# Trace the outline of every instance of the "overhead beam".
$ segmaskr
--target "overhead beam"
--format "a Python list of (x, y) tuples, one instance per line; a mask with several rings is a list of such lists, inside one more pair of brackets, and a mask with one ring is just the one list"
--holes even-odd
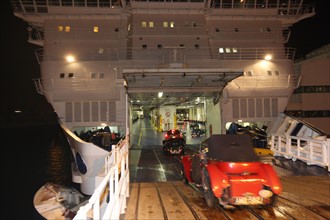
[(130, 93), (148, 93), (158, 91), (168, 92), (175, 93), (183, 93), (181, 92), (190, 93), (194, 93), (199, 92), (197, 93), (204, 92), (220, 92), (225, 87), (223, 86), (215, 86), (209, 87), (211, 86), (205, 87), (181, 87), (161, 86), (153, 86), (149, 87), (139, 87), (135, 88), (129, 87), (128, 86), (127, 91), (130, 95)]

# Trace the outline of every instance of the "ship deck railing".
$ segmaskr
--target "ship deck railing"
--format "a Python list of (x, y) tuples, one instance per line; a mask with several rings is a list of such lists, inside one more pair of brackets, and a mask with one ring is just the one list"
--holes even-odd
[(126, 138), (113, 147), (111, 154), (105, 158), (105, 164), (104, 168), (100, 172), (98, 176), (95, 180), (97, 187), (86, 205), (82, 206), (78, 211), (76, 215), (73, 219), (75, 220), (92, 219), (119, 219), (120, 215), (125, 213), (126, 209), (127, 201), (127, 197), (129, 197), (129, 168), (128, 164), (129, 160), (128, 153), (129, 146), (128, 135)]
[(299, 160), (304, 162), (308, 165), (315, 165), (327, 168), (330, 173), (330, 139), (325, 136), (320, 136), (312, 138), (303, 138), (295, 136), (285, 135), (273, 134), (271, 138), (271, 149), (275, 155), (273, 156), (278, 156), (293, 160), (294, 161)]
[[(49, 8), (63, 7), (84, 8), (92, 8), (96, 10), (104, 8), (116, 10), (118, 8), (136, 7), (143, 8), (157, 8), (166, 6), (173, 9), (178, 9), (177, 5), (182, 5), (181, 10), (184, 6), (187, 10), (195, 8), (207, 8), (227, 10), (238, 9), (266, 10), (272, 9), (270, 10), (276, 9), (276, 14), (281, 16), (286, 15), (300, 15), (314, 12), (314, 9), (311, 4), (303, 3), (303, 0), (299, 1), (288, 1), (270, 0), (266, 1), (254, 0), (250, 1), (230, 0), (222, 0), (205, 2), (204, 0), (170, 0), (172, 1), (164, 0), (129, 0), (125, 1), (113, 0), (94, 0), (88, 1), (74, 0), (70, 1), (64, 0), (31, 0), (27, 1), (11, 0), (12, 7), (15, 13), (49, 13), (53, 10)], [(89, 9), (87, 13), (92, 13)], [(104, 13), (108, 13), (108, 11), (104, 11)]]
[[(76, 52), (75, 56), (77, 61), (102, 61), (143, 60), (144, 62), (148, 60), (158, 64), (173, 63), (187, 63), (191, 62), (194, 63), (198, 60), (253, 60), (264, 60), (266, 55), (272, 55), (272, 60), (277, 60), (284, 59), (293, 60), (295, 56), (295, 48), (285, 48), (281, 47), (275, 48), (268, 47), (262, 48), (203, 48), (186, 48), (182, 47), (172, 48), (154, 49), (144, 48), (146, 49), (138, 48), (129, 48), (125, 47), (123, 48), (104, 48), (101, 53), (99, 49)], [(43, 61), (64, 61), (66, 55), (62, 51), (57, 53), (55, 52), (47, 53), (41, 48), (36, 51), (37, 60), (40, 64)]]

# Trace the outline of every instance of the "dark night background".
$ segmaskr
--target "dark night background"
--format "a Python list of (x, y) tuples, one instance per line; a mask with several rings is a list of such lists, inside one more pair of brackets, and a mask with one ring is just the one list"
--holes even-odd
[[(1, 197), (3, 202), (1, 219), (42, 219), (36, 212), (33, 207), (33, 197), (35, 193), (48, 179), (47, 169), (52, 165), (49, 160), (49, 147), (58, 131), (58, 126), (55, 119), (52, 107), (47, 102), (44, 97), (36, 92), (32, 79), (40, 76), (39, 64), (37, 62), (34, 52), (39, 47), (28, 43), (27, 24), (20, 19), (14, 16), (8, 0), (4, 0), (0, 2), (2, 22), (1, 42), (2, 54), (2, 63), (0, 92), (1, 96), (0, 115), (1, 146), (3, 150), (1, 155), (2, 179), (2, 186), (3, 192)], [(330, 4), (330, 0), (307, 1), (314, 2), (316, 7), (316, 16), (300, 21), (291, 27), (292, 32), (290, 41), (286, 46), (297, 48), (297, 58), (302, 57), (307, 53), (322, 46), (330, 43), (330, 12), (329, 8)], [(19, 117), (12, 112), (16, 109), (20, 109), (22, 112)]]

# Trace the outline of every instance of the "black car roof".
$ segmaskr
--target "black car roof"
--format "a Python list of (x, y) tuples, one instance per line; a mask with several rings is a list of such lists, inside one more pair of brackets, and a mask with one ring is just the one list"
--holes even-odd
[(206, 139), (201, 143), (201, 148), (208, 148), (207, 156), (209, 159), (213, 159), (226, 162), (251, 162), (258, 161), (258, 157), (254, 151), (251, 137), (249, 135), (239, 134), (219, 134), (217, 135), (213, 135)]

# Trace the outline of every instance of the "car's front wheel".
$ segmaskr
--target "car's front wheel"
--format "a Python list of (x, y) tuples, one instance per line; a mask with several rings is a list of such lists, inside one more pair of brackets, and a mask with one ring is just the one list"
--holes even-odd
[(203, 182), (204, 194), (205, 199), (208, 206), (208, 207), (213, 208), (215, 206), (216, 202), (216, 198), (213, 193), (210, 182), (210, 178), (209, 177), (208, 172), (205, 167), (204, 167), (202, 171), (202, 178)]

